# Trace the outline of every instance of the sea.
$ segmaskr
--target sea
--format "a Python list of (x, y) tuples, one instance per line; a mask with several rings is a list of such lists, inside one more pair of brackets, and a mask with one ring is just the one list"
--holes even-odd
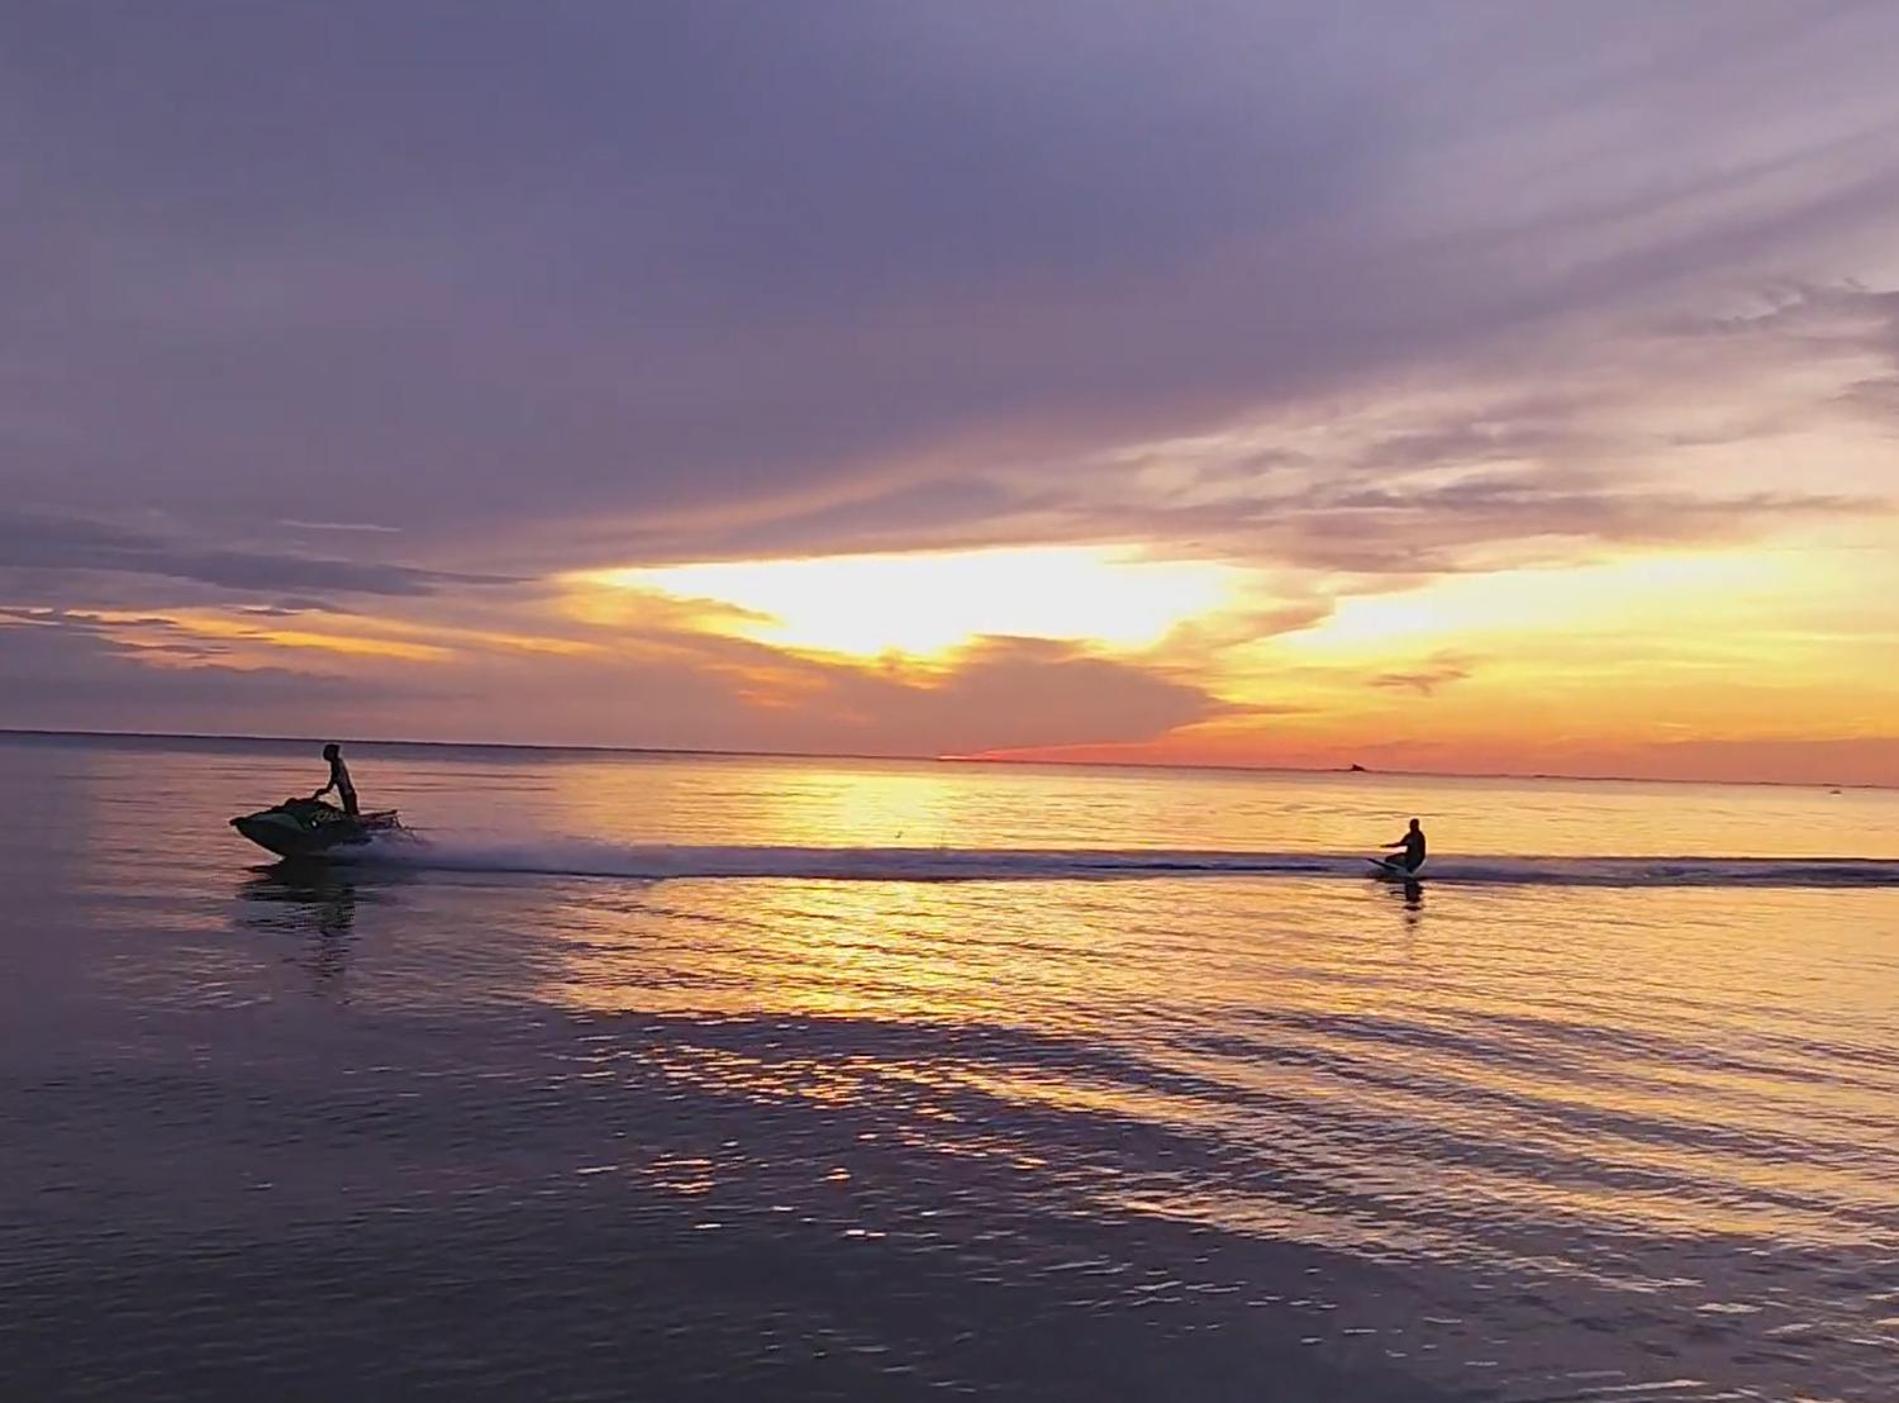
[[(279, 867), (226, 822), (324, 782), (317, 742), (0, 735), (0, 1398), (24, 1400), (1248, 1400), (1252, 1403), (1712, 1403), (1890, 1403), (1899, 1397), (1899, 793), (1883, 790), (746, 757), (346, 743), (365, 807), (396, 807), (418, 836), (317, 866)], [(1379, 879), (1365, 858), (1419, 816), (1433, 850), (1418, 883)]]

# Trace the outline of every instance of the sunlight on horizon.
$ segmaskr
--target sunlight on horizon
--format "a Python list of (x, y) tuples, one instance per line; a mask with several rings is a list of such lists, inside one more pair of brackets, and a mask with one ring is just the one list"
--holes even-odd
[(1237, 599), (1245, 571), (1214, 562), (1144, 560), (1128, 548), (1081, 546), (990, 549), (941, 553), (883, 554), (711, 563), (590, 573), (583, 581), (612, 588), (655, 591), (682, 600), (711, 600), (746, 612), (722, 619), (720, 630), (788, 647), (867, 656), (897, 652), (914, 656), (937, 655), (982, 636), (999, 635), (1093, 642), (1131, 649), (1156, 643), (1180, 623), (1217, 610)]

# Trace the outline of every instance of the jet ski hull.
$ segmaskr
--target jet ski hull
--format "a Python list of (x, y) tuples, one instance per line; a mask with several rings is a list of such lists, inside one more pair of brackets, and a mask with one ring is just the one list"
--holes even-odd
[(239, 834), (274, 855), (285, 858), (307, 858), (320, 857), (364, 846), (385, 835), (409, 835), (398, 820), (395, 810), (353, 816), (320, 801), (294, 798), (272, 808), (232, 818), (229, 822)]

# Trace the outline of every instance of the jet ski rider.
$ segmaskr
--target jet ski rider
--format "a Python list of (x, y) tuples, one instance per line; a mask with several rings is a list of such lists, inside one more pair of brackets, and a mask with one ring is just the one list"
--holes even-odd
[(1403, 867), (1406, 871), (1415, 873), (1425, 860), (1427, 848), (1425, 835), (1418, 819), (1414, 817), (1410, 821), (1406, 835), (1395, 842), (1385, 844), (1386, 848), (1404, 848), (1403, 856), (1391, 860), (1397, 865)]
[(327, 784), (311, 796), (312, 801), (319, 800), (334, 789), (345, 813), (351, 816), (359, 816), (358, 798), (338, 744), (330, 743), (324, 747), (322, 755), (330, 764), (330, 776)]

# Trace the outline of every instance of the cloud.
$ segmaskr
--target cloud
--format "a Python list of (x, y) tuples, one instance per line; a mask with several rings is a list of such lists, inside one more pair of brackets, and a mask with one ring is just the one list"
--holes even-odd
[[(1702, 545), (1748, 538), (1806, 518), (1827, 518), (1890, 509), (1878, 498), (1767, 492), (1713, 500), (1676, 492), (1628, 490), (1576, 491), (1549, 483), (1550, 474), (1524, 473), (1407, 490), (1321, 491), (1305, 501), (1282, 503), (1255, 536), (1280, 560), (1336, 571), (1434, 573), (1539, 563), (1569, 563), (1578, 558), (1577, 547)], [(1473, 549), (1511, 546), (1508, 556)]]
[[(994, 513), (990, 528), (1149, 541), (1157, 549), (1329, 573), (1415, 576), (1545, 562), (1565, 564), (1622, 549), (1714, 545), (1776, 535), (1808, 524), (1885, 517), (1899, 504), (1899, 480), (1876, 471), (1863, 403), (1848, 403), (1872, 367), (1899, 365), (1890, 298), (1848, 288), (1792, 288), (1775, 291), (1769, 313), (1711, 320), (1651, 316), (1613, 322), (1575, 346), (1542, 346), (1503, 362), (1480, 359), (1348, 397), (1271, 412), (1193, 436), (1128, 446), (1054, 473), (1016, 476), (1014, 510)], [(1777, 468), (1790, 457), (1802, 463), (1798, 475)]]
[[(1349, 595), (1397, 591), (1432, 577), (1879, 525), (1895, 491), (1889, 456), (1899, 361), (1888, 232), (1899, 213), (1898, 13), (1885, 6), (1590, 5), (1556, 19), (1529, 6), (1207, 2), (1183, 16), (1140, 3), (557, 6), (180, 4), (95, 22), (73, 6), (10, 7), (0, 19), (0, 154), (14, 214), (0, 228), (1, 581), (5, 603), (163, 618), (216, 610), (256, 648), (269, 619), (357, 629), (453, 652), (420, 677), (362, 658), (364, 727), (484, 734), (530, 722), (549, 738), (919, 749), (1127, 740), (1220, 716), (1217, 658), (1322, 621)], [(717, 602), (649, 603), (617, 619), (562, 613), (574, 571), (677, 562), (1090, 542), (1238, 564), (1259, 576), (1258, 594), (1134, 657), (986, 641), (939, 674), (889, 673), (715, 638)], [(126, 624), (108, 638), (68, 617), (60, 646), (125, 680), (124, 700), (215, 681), (228, 642)], [(539, 643), (596, 651), (523, 666), (505, 653)], [(1386, 688), (1440, 686), (1426, 666), (1385, 665)]]
[(1230, 710), (1197, 686), (1156, 674), (1130, 662), (1093, 655), (1074, 645), (1032, 639), (986, 638), (965, 649), (945, 676), (919, 681), (859, 672), (838, 678), (834, 693), (843, 710), (878, 749), (915, 747), (914, 737), (931, 736), (931, 750), (964, 753), (1040, 745), (1149, 738)]
[(329, 601), (307, 597), (279, 597), (266, 603), (248, 604), (240, 607), (239, 613), (263, 617), (286, 618), (309, 614), (345, 615), (352, 611)]
[(1387, 689), (1409, 691), (1426, 698), (1433, 697), (1441, 687), (1471, 677), (1474, 667), (1473, 659), (1454, 653), (1440, 653), (1423, 665), (1409, 669), (1381, 672), (1370, 679), (1370, 686)]
[[(1079, 454), (1059, 440), (980, 437), (933, 452), (799, 510), (773, 500), (735, 499), (720, 511), (645, 520), (622, 529), (610, 518), (553, 548), (589, 552), (622, 549), (628, 558), (699, 560), (1070, 541), (1145, 542), (1157, 553), (1210, 556), (1261, 566), (1392, 577), (1582, 559), (1623, 549), (1722, 544), (1891, 511), (1899, 483), (1863, 469), (1839, 449), (1872, 442), (1885, 423), (1869, 419), (1884, 369), (1899, 371), (1891, 298), (1859, 289), (1781, 284), (1745, 299), (1759, 306), (1715, 317), (1656, 311), (1598, 320), (1570, 339), (1446, 362), (1398, 382), (1256, 412), (1192, 433)], [(1765, 466), (1800, 458), (1798, 476)]]
[[(0, 37), (20, 218), (0, 234), (11, 314), (0, 347), (10, 472), (38, 505), (75, 512), (101, 493), (211, 521), (375, 522), (505, 561), (516, 548), (558, 552), (582, 526), (608, 543), (566, 566), (683, 558), (668, 532), (725, 517), (738, 549), (772, 516), (804, 517), (803, 538), (891, 541), (944, 504), (978, 526), (990, 461), (920, 481), (903, 474), (959, 445), (1023, 443), (1050, 464), (1344, 390), (1725, 278), (1838, 271), (1844, 245), (1899, 210), (1888, 141), (1899, 113), (1884, 67), (1899, 21), (1876, 6), (1802, 14), (1746, 3), (1669, 12), (1602, 6), (1569, 18), (1395, 3), (1353, 20), (1322, 4), (1207, 5), (1190, 24), (1140, 5), (827, 5), (816, 15), (765, 4), (711, 13), (677, 5), (522, 11), (424, 3), (314, 12), (279, 4), (122, 17), (109, 34), (57, 6), (10, 13)], [(1810, 99), (1809, 73), (1827, 72), (1829, 102)]]
[(428, 570), (409, 566), (304, 556), (285, 552), (259, 552), (197, 546), (98, 521), (38, 514), (0, 512), (0, 570), (106, 572), (192, 581), (234, 591), (255, 592), (308, 589), (390, 596), (423, 596), (453, 586), (509, 584), (504, 576)]
[(9, 680), (0, 695), (0, 725), (20, 728), (177, 731), (219, 729), (257, 734), (321, 727), (326, 710), (333, 715), (379, 700), (383, 689), (372, 680), (319, 675), (288, 668), (225, 666), (220, 645), (183, 636), (165, 619), (130, 619), (106, 628), (96, 620), (64, 615), (42, 615), (27, 621), (19, 610), (0, 611), (0, 672)]
[(322, 730), (346, 721), (352, 732), (405, 735), (415, 715), (429, 715), (428, 736), (475, 740), (613, 742), (709, 749), (775, 749), (835, 753), (925, 754), (1051, 743), (1060, 739), (1139, 740), (1232, 710), (1198, 686), (1134, 662), (1097, 655), (1084, 647), (1032, 639), (984, 638), (933, 666), (863, 662), (794, 652), (677, 626), (683, 616), (654, 618), (618, 638), (616, 647), (536, 654), (530, 667), (504, 647), (464, 647), (421, 668), (389, 650), (352, 655), (348, 677), (258, 662), (270, 634), (249, 628), (205, 634), (200, 621), (17, 608), (0, 610), (0, 665), (29, 682), (0, 696), (0, 725)]
[(286, 518), (280, 521), (281, 525), (301, 531), (360, 533), (399, 534), (401, 528), (376, 523), (311, 521)]
[[(1071, 740), (1138, 740), (1230, 712), (1233, 708), (1193, 682), (1133, 660), (1104, 656), (1081, 645), (1038, 639), (994, 637), (979, 639), (929, 667), (898, 661), (868, 663), (780, 649), (731, 637), (676, 633), (663, 653), (637, 653), (624, 664), (606, 663), (620, 678), (605, 694), (638, 698), (632, 715), (646, 734), (666, 735), (669, 727), (651, 710), (682, 689), (695, 697), (693, 714), (676, 718), (664, 743), (737, 748), (756, 747), (762, 734), (770, 748), (822, 752), (911, 754), (966, 753)], [(717, 679), (716, 701), (703, 692), (709, 679)]]

